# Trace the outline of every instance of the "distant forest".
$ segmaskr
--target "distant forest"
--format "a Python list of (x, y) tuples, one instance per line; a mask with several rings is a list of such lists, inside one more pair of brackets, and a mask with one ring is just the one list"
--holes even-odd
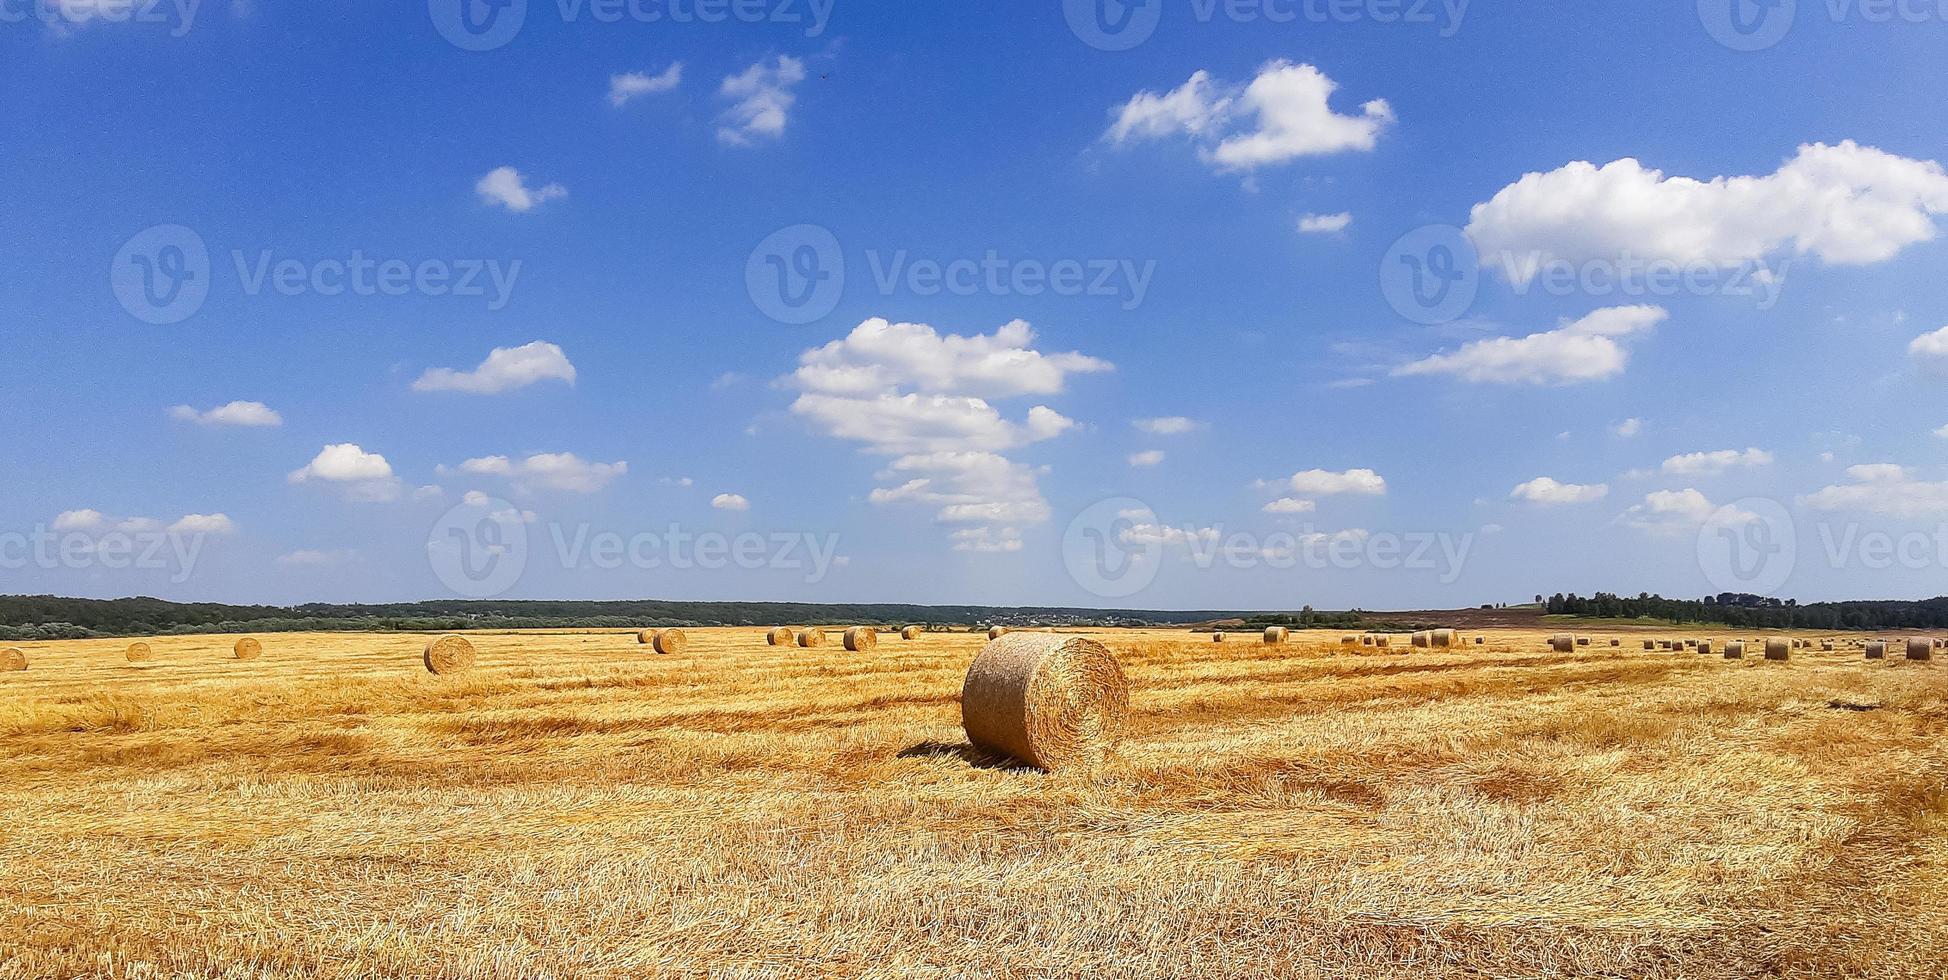
[(1099, 626), (1182, 625), (1242, 617), (1253, 623), (1326, 626), (1358, 621), (1353, 613), (1242, 613), (1223, 611), (1185, 611), (1171, 612), (1048, 607), (930, 606), (899, 604), (840, 604), (655, 601), (436, 601), (380, 605), (312, 604), (283, 607), (170, 602), (151, 598), (97, 600), (34, 596), (0, 596), (0, 640), (16, 641), (189, 633), (333, 631), (418, 631), (472, 629), (613, 628), (792, 625), (921, 625), (937, 627), (1094, 625)]
[(1685, 623), (1711, 623), (1760, 629), (1856, 630), (1865, 631), (1948, 628), (1948, 597), (1911, 601), (1853, 601), (1800, 604), (1795, 601), (1737, 593), (1724, 593), (1699, 600), (1669, 599), (1645, 593), (1632, 598), (1602, 592), (1590, 597), (1559, 593), (1546, 599), (1535, 597), (1547, 614), (1600, 618), (1649, 618)]

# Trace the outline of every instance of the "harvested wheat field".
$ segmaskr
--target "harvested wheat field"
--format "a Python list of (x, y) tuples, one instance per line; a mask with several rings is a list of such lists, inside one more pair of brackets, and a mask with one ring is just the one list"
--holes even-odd
[(1948, 665), (1807, 649), (1782, 662), (1599, 645), (1552, 652), (1548, 633), (1489, 632), (1485, 645), (1445, 650), (1345, 648), (1339, 632), (1295, 632), (1286, 644), (1222, 643), (1181, 631), (1096, 631), (1129, 680), (1128, 722), (1120, 749), (1101, 767), (1048, 774), (971, 750), (959, 718), (963, 678), (985, 635), (937, 632), (863, 651), (774, 645), (756, 629), (691, 629), (686, 649), (656, 656), (630, 632), (472, 633), (473, 668), (435, 677), (421, 663), (429, 635), (264, 635), (261, 659), (239, 662), (226, 636), (153, 639), (153, 658), (132, 664), (121, 641), (22, 644), (32, 668), (0, 683), (0, 976), (200, 977), (810, 975), (927, 976), (1940, 976), (1948, 948)]

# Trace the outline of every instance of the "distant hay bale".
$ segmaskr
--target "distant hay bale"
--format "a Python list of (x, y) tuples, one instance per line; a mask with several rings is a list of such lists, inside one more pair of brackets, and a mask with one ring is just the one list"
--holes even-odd
[(1213, 631), (1212, 636), (1212, 641), (1215, 643), (1222, 643), (1225, 639), (1225, 634), (1221, 631)]
[(1418, 631), (1411, 634), (1410, 639), (1410, 645), (1415, 648), (1430, 648), (1432, 643), (1431, 633), (1427, 631)]
[(1618, 638), (1611, 638), (1608, 644), (1612, 647), (1620, 647), (1622, 641)]
[(1768, 660), (1781, 661), (1790, 659), (1791, 641), (1783, 638), (1769, 638), (1765, 644), (1764, 658)]
[(804, 648), (818, 647), (823, 644), (825, 637), (823, 630), (817, 629), (806, 629), (798, 632), (796, 639), (797, 645)]
[(651, 640), (651, 644), (655, 653), (663, 655), (676, 655), (682, 653), (687, 646), (687, 636), (682, 629), (671, 629), (656, 630)]
[(1657, 645), (1655, 640), (1643, 640), (1643, 649), (1647, 650), (1656, 650)]
[(147, 662), (153, 659), (153, 650), (146, 642), (137, 641), (128, 646), (125, 653), (127, 661), (133, 663)]
[(1709, 640), (1700, 640), (1696, 649), (1700, 655), (1708, 655), (1712, 653), (1713, 649), (1713, 643)]
[(1375, 642), (1375, 638), (1369, 634), (1360, 636), (1360, 643), (1364, 646), (1373, 646)]
[(426, 670), (437, 675), (457, 673), (471, 669), (475, 663), (476, 653), (474, 646), (465, 637), (455, 634), (449, 634), (429, 640), (424, 649), (423, 658)]
[(1865, 643), (1864, 655), (1865, 659), (1871, 659), (1875, 660), (1884, 659), (1886, 655), (1886, 641), (1874, 640)]
[(1586, 637), (1577, 637), (1575, 640), (1575, 646), (1589, 646), (1591, 642), (1590, 638)]
[(988, 629), (987, 636), (990, 641), (997, 639), (1009, 632), (1005, 627), (995, 626)]
[(871, 627), (860, 626), (846, 629), (843, 635), (843, 644), (846, 651), (861, 652), (877, 649), (877, 630)]
[(1835, 650), (1835, 643), (1831, 640), (1823, 640), (1821, 642), (1820, 649), (1824, 652), (1831, 652)]
[(236, 660), (255, 660), (261, 655), (262, 645), (257, 639), (250, 637), (244, 637), (237, 640), (233, 646), (233, 653)]
[(1695, 639), (1686, 639), (1683, 645), (1687, 648), (1693, 649), (1697, 648), (1699, 644), (1699, 640)]
[(1485, 636), (1478, 635), (1473, 639), (1476, 646), (1485, 645), (1486, 640)]
[(1289, 630), (1281, 626), (1266, 627), (1263, 633), (1263, 644), (1282, 644), (1289, 638)]
[(0, 672), (16, 672), (28, 670), (28, 662), (24, 651), (11, 647), (0, 650)]
[(1745, 645), (1744, 641), (1728, 641), (1725, 647), (1723, 655), (1724, 659), (1741, 659), (1744, 657)]
[(907, 626), (901, 629), (900, 634), (901, 639), (906, 640), (912, 640), (920, 638), (923, 632), (922, 628), (918, 626)]
[(984, 750), (1004, 754), (1041, 769), (1053, 771), (1075, 765), (1098, 766), (1112, 753), (1128, 718), (1128, 682), (1116, 657), (1099, 643), (1082, 636), (1024, 633), (1005, 635), (986, 644), (969, 667), (962, 693), (963, 726), (971, 743)]
[(1359, 644), (1360, 637), (1352, 634), (1343, 635), (1340, 642), (1342, 646), (1354, 646)]
[(766, 636), (767, 644), (771, 646), (788, 646), (794, 642), (795, 632), (791, 627), (781, 626), (768, 630)]
[(1390, 646), (1390, 637), (1385, 635), (1379, 635), (1374, 638), (1374, 645), (1378, 648), (1386, 648)]
[(1460, 645), (1457, 630), (1443, 628), (1434, 630), (1430, 638), (1433, 648), (1451, 649)]
[(1925, 638), (1911, 638), (1908, 642), (1906, 648), (1906, 659), (1913, 661), (1919, 661), (1931, 660), (1932, 656), (1933, 644), (1932, 640)]
[(1550, 638), (1549, 644), (1552, 651), (1560, 653), (1573, 652), (1576, 644), (1576, 639), (1573, 635), (1565, 633), (1557, 633)]

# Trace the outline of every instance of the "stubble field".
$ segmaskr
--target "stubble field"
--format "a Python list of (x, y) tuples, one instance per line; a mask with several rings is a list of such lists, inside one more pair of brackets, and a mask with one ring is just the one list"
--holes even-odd
[(1597, 645), (1556, 654), (1540, 632), (1488, 631), (1488, 644), (1456, 651), (1341, 649), (1338, 633), (1296, 633), (1286, 646), (1170, 631), (1101, 631), (1132, 682), (1131, 728), (1118, 756), (1101, 772), (1045, 775), (970, 751), (959, 723), (960, 680), (985, 637), (965, 633), (883, 638), (876, 652), (768, 647), (757, 628), (692, 630), (685, 653), (659, 657), (618, 631), (473, 634), (480, 665), (468, 675), (434, 678), (421, 668), (419, 635), (265, 634), (261, 660), (232, 660), (229, 637), (161, 638), (150, 663), (126, 663), (121, 640), (25, 644), (30, 670), (0, 676), (0, 977), (1063, 976), (1942, 976), (1948, 963), (1948, 663), (1864, 662), (1858, 650), (1797, 651), (1788, 663), (1640, 649), (1644, 633), (1596, 632)]

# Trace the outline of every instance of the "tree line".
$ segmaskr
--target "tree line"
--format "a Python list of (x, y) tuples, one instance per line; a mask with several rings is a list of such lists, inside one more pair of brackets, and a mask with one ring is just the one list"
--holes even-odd
[(1633, 598), (1602, 592), (1589, 597), (1560, 593), (1546, 598), (1539, 595), (1535, 598), (1547, 614), (1597, 618), (1647, 618), (1682, 623), (1707, 623), (1758, 629), (1850, 630), (1869, 631), (1948, 628), (1948, 597), (1919, 600), (1865, 600), (1800, 604), (1794, 600), (1739, 593), (1724, 593), (1695, 600), (1671, 599), (1644, 592)]

